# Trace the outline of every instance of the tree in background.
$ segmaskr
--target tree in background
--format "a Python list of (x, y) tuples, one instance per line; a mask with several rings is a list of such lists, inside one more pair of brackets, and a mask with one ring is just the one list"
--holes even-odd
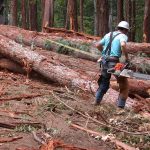
[(126, 7), (125, 12), (125, 20), (129, 23), (130, 27), (129, 37), (129, 41), (135, 41), (135, 8), (136, 10), (135, 4), (135, 0), (126, 0), (125, 3), (125, 9)]
[(22, 28), (27, 29), (27, 15), (26, 14), (27, 10), (26, 5), (27, 7), (27, 0), (22, 0), (21, 3), (21, 8), (22, 22)]
[(19, 1), (15, 0), (11, 0), (10, 3), (10, 13), (9, 24), (15, 26), (17, 26), (17, 6), (18, 8), (17, 2)]
[(144, 17), (143, 32), (143, 41), (149, 43), (150, 41), (150, 0), (145, 0), (145, 8)]
[(117, 24), (121, 21), (123, 21), (124, 20), (123, 9), (124, 0), (117, 0)]
[[(1, 5), (3, 1), (5, 10), (0, 4), (0, 10), (1, 9), (0, 13), (4, 13), (3, 14), (4, 21), (2, 18), (3, 23), (18, 26), (26, 29), (35, 30), (41, 31), (43, 25), (44, 19), (44, 12), (48, 15), (52, 14), (53, 17), (47, 17), (48, 22), (49, 22), (47, 26), (61, 27), (65, 27), (68, 29), (72, 29), (76, 31), (80, 30), (81, 31), (89, 34), (101, 36), (110, 31), (114, 30), (119, 21), (124, 20), (129, 21), (131, 28), (130, 34), (129, 36), (132, 41), (137, 41), (139, 42), (143, 40), (143, 31), (149, 35), (146, 26), (149, 26), (149, 24), (143, 26), (144, 10), (144, 4), (148, 1), (125, 0), (55, 0), (54, 4), (54, 0), (0, 0)], [(51, 5), (46, 5), (47, 12), (45, 9), (45, 1), (46, 1)], [(78, 23), (77, 19), (78, 17), (80, 26), (78, 28)], [(66, 8), (68, 3), (68, 9)], [(107, 27), (109, 22), (109, 28)], [(124, 14), (124, 19), (122, 18)], [(109, 10), (110, 7), (110, 12)], [(1, 17), (0, 20), (1, 22)]]
[(29, 16), (30, 20), (29, 18), (30, 22), (30, 30), (35, 31), (37, 31), (37, 0), (29, 0), (29, 14), (30, 18)]
[(83, 32), (84, 31), (83, 20), (83, 6), (84, 0), (80, 0), (80, 32)]
[(98, 35), (102, 37), (103, 36), (108, 32), (109, 32), (109, 25), (108, 27), (109, 23), (109, 5), (108, 0), (94, 0), (95, 14), (95, 28), (94, 32), (95, 30), (95, 35), (97, 35), (98, 37)]
[[(43, 27), (52, 27), (54, 23), (54, 0), (45, 0), (44, 10), (43, 15), (43, 24), (42, 22)], [(44, 32), (44, 29), (43, 30)]]
[(77, 12), (77, 0), (68, 0), (67, 6), (67, 10), (66, 25), (67, 28), (68, 24), (67, 26), (68, 23), (69, 21), (70, 29), (71, 30), (78, 31), (78, 27)]
[(4, 0), (1, 0), (0, 3), (0, 24), (4, 24), (5, 23), (4, 12)]

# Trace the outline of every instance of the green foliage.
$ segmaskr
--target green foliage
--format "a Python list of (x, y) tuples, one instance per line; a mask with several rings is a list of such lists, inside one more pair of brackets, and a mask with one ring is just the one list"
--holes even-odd
[[(88, 43), (82, 43), (80, 44), (72, 41), (68, 41), (64, 39), (59, 39), (61, 40), (57, 40), (57, 42), (71, 47), (84, 51), (89, 52), (90, 50), (90, 46), (92, 46)], [(64, 50), (64, 48), (62, 47), (60, 47), (60, 50)]]
[(54, 26), (57, 27), (64, 27), (65, 25), (65, 21), (67, 8), (66, 5), (67, 7), (66, 3), (67, 5), (66, 0), (57, 0), (56, 2), (55, 0), (54, 13)]
[[(94, 1), (92, 0), (84, 0), (83, 13), (84, 14), (83, 18), (84, 32), (90, 34), (94, 34)], [(56, 0), (58, 1), (54, 1), (54, 27), (64, 27), (66, 22), (67, 3), (67, 0)], [(141, 0), (137, 1), (136, 2), (136, 22), (135, 26), (136, 34), (135, 38), (136, 42), (141, 42), (143, 37), (143, 28), (144, 10), (144, 5), (145, 1)], [(33, 0), (29, 2), (32, 2), (37, 3), (37, 13), (38, 31), (41, 31), (42, 23), (42, 1), (40, 0)], [(109, 4), (111, 8), (112, 6), (112, 17), (113, 15), (112, 26), (114, 30), (116, 25), (117, 11), (117, 0), (109, 0)], [(4, 1), (5, 5), (5, 9), (4, 13), (5, 13), (6, 22), (7, 24), (9, 19), (10, 13), (10, 0), (6, 0)], [(21, 26), (22, 24), (21, 7), (21, 1), (18, 1), (18, 26), (22, 27)], [(79, 12), (79, 0), (78, 1), (78, 24), (79, 22), (80, 15)], [(29, 8), (27, 1), (26, 4), (27, 10), (28, 12)]]
[(30, 125), (19, 125), (21, 126), (17, 126), (15, 129), (16, 132), (25, 132), (23, 133), (29, 132), (33, 132), (31, 131), (35, 130), (35, 127), (34, 127)]
[(51, 48), (51, 42), (48, 40), (46, 40), (44, 45), (45, 49), (50, 50)]
[(142, 42), (143, 36), (143, 26), (144, 12), (144, 3), (146, 3), (142, 0), (140, 0), (136, 2), (136, 26), (135, 24), (136, 28), (136, 33), (135, 40), (139, 42)]

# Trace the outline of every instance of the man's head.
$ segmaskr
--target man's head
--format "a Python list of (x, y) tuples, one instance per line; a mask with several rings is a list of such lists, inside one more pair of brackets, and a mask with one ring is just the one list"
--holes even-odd
[(125, 21), (122, 21), (118, 24), (117, 29), (119, 30), (126, 34), (127, 34), (127, 33), (129, 30), (129, 23)]

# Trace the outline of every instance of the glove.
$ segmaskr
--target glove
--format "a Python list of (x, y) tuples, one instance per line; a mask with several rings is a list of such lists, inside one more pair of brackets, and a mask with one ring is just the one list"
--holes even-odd
[(128, 60), (130, 59), (126, 59), (125, 55), (124, 57), (123, 55), (120, 59), (120, 63), (126, 64), (131, 62)]

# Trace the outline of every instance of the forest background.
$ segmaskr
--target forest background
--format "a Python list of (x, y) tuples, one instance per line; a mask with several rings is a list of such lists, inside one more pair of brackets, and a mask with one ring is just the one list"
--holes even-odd
[[(144, 10), (146, 11), (150, 1), (148, 0), (142, 1), (144, 0), (1, 0), (0, 5), (1, 5), (0, 10), (1, 8), (0, 14), (3, 19), (3, 24), (8, 24), (13, 25), (27, 29), (32, 30), (42, 31), (42, 27), (44, 26), (52, 27), (63, 28), (69, 29), (82, 32), (93, 35), (102, 37), (105, 34), (110, 31), (115, 30), (116, 25), (122, 20), (128, 21), (131, 27), (129, 35), (129, 40), (135, 42), (150, 42), (148, 37), (147, 40), (143, 39), (144, 31), (145, 33), (144, 20)], [(44, 15), (47, 15), (49, 18), (49, 22), (45, 25), (43, 21), (44, 21)], [(71, 23), (68, 22), (71, 21), (71, 14), (74, 22), (75, 20), (74, 26), (71, 27)], [(46, 11), (45, 5), (49, 11), (45, 12)], [(70, 17), (68, 20), (68, 16)]]

